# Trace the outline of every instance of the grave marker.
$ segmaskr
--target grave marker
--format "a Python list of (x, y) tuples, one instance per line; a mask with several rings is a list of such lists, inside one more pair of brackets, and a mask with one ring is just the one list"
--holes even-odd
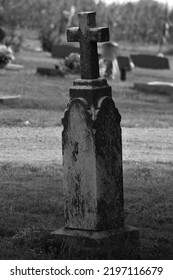
[(19, 71), (24, 69), (24, 66), (22, 65), (10, 63), (6, 65), (5, 68), (6, 70), (13, 71)]
[(68, 56), (72, 53), (80, 53), (80, 51), (79, 47), (71, 46), (69, 46), (65, 44), (55, 44), (54, 46), (53, 44), (52, 50), (51, 52), (53, 57), (58, 58), (64, 58)]
[(135, 89), (149, 93), (151, 93), (167, 95), (173, 96), (173, 83), (158, 81), (154, 81), (152, 82), (144, 83), (140, 83), (138, 82), (134, 83), (134, 87)]
[(11, 103), (12, 102), (16, 101), (22, 97), (19, 95), (10, 96), (6, 95), (0, 95), (0, 103), (7, 104)]
[(133, 62), (136, 67), (152, 69), (170, 69), (169, 61), (167, 57), (162, 57), (154, 55), (146, 54), (134, 54), (130, 56)]
[(102, 45), (102, 49), (101, 56), (105, 65), (105, 73), (102, 75), (105, 77), (110, 77), (113, 79), (115, 79), (120, 73), (117, 59), (118, 51), (118, 44), (111, 41), (108, 41)]
[(109, 39), (109, 33), (108, 28), (96, 28), (96, 24), (95, 13), (80, 13), (79, 16), (79, 28), (77, 27), (67, 29), (67, 40), (70, 42), (79, 42), (80, 44), (80, 53), (81, 59), (80, 57), (81, 69), (81, 78), (84, 79), (97, 79), (99, 76), (98, 51), (97, 53), (97, 42), (101, 42), (108, 41)]
[(37, 74), (44, 76), (48, 76), (53, 77), (57, 76), (64, 77), (65, 73), (58, 69), (54, 68), (38, 67), (36, 71)]
[[(73, 87), (70, 90), (70, 103), (62, 120), (64, 128), (62, 135), (63, 157), (64, 188), (65, 194), (65, 218), (66, 222), (65, 227), (52, 233), (56, 240), (66, 242), (73, 250), (74, 258), (83, 258), (86, 254), (88, 258), (111, 258), (130, 258), (134, 258), (136, 251), (139, 238), (138, 230), (124, 225), (123, 173), (122, 168), (122, 148), (121, 129), (120, 125), (121, 117), (116, 107), (112, 98), (111, 88), (105, 79), (99, 79), (99, 71), (97, 49), (97, 41), (109, 41), (109, 28), (96, 28), (95, 12), (84, 12), (78, 14), (79, 18), (79, 28), (71, 28), (67, 30), (67, 37), (69, 41), (79, 41), (81, 52), (81, 79), (74, 81)], [(80, 250), (80, 254), (76, 253)]]
[(4, 30), (0, 27), (0, 43), (2, 43), (6, 36), (6, 34)]

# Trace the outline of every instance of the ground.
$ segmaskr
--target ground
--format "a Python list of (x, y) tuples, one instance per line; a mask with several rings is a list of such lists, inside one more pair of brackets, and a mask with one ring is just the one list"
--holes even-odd
[[(68, 90), (78, 76), (70, 75), (63, 77), (49, 78), (36, 75), (36, 66), (53, 66), (57, 61), (49, 56), (50, 54), (23, 49), (17, 56), (16, 62), (25, 65), (24, 71), (15, 72), (0, 69), (1, 94), (21, 94), (21, 99), (15, 103), (5, 104), (0, 104), (0, 129), (1, 133), (0, 150), (0, 174), (1, 178), (0, 187), (0, 242), (1, 248), (0, 259), (41, 259), (64, 258), (62, 247), (58, 249), (47, 243), (51, 232), (64, 224), (63, 211), (62, 157), (61, 142), (61, 134), (62, 130), (61, 119), (69, 99)], [(159, 80), (172, 81), (173, 70), (164, 70), (158, 71), (140, 69), (136, 69), (128, 73), (126, 82), (108, 80), (112, 88), (113, 97), (122, 117), (123, 156), (125, 210), (126, 223), (139, 228), (141, 244), (141, 259), (173, 259), (172, 223), (173, 171), (173, 159), (172, 140), (173, 136), (172, 107), (173, 96), (162, 95), (138, 92), (133, 89), (133, 82)], [(169, 57), (172, 66), (173, 58)]]
[[(27, 126), (27, 127), (18, 128), (14, 127), (1, 127), (1, 141), (0, 145), (1, 151), (1, 156), (0, 158), (1, 162), (7, 162), (12, 163), (17, 162), (21, 164), (48, 164), (53, 163), (62, 164), (62, 154), (61, 137), (62, 127), (60, 126), (48, 128), (36, 128)], [(168, 128), (130, 128), (122, 127), (123, 145), (123, 158), (125, 162), (129, 160), (137, 162), (154, 163), (161, 162), (166, 164), (172, 162), (173, 155), (172, 146), (172, 141), (173, 131)]]

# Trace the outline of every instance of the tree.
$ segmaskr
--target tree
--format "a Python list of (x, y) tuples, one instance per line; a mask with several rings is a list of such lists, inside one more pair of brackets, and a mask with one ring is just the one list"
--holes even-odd
[[(165, 5), (161, 4), (154, 0), (141, 0), (136, 3), (129, 2), (125, 4), (121, 4), (117, 2), (107, 6), (101, 0), (96, 4), (94, 0), (32, 0), (0, 0), (0, 24), (12, 33), (14, 33), (16, 29), (21, 28), (39, 29), (40, 39), (44, 48), (51, 51), (52, 44), (66, 40), (65, 35), (66, 26), (70, 24), (74, 26), (78, 26), (78, 20), (77, 13), (81, 11), (89, 11), (93, 10), (97, 12), (97, 25), (102, 26), (108, 26), (110, 30), (110, 35), (111, 39), (116, 41), (123, 40), (131, 42), (137, 42), (154, 43), (158, 44), (163, 36), (163, 29), (165, 25)], [(173, 11), (168, 11), (167, 17), (169, 20), (169, 26), (173, 25)], [(70, 18), (70, 22), (68, 16), (72, 6), (75, 6), (75, 15)], [(173, 35), (169, 36), (169, 42), (173, 42)], [(170, 34), (173, 34), (172, 29), (170, 27)]]

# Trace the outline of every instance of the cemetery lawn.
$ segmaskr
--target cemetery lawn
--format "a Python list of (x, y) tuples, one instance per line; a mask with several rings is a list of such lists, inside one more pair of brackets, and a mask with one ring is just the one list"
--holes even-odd
[[(0, 177), (0, 259), (61, 259), (66, 258), (65, 248), (60, 244), (56, 246), (51, 239), (50, 232), (64, 225), (63, 212), (62, 161), (61, 148), (61, 118), (68, 102), (68, 90), (78, 76), (70, 75), (63, 77), (43, 77), (36, 74), (36, 68), (42, 66), (53, 66), (58, 61), (52, 58), (46, 53), (23, 50), (16, 57), (16, 62), (25, 66), (24, 70), (17, 72), (0, 69), (0, 95), (22, 95), (19, 101), (7, 104), (0, 104), (0, 128), (1, 132)], [(126, 224), (139, 228), (140, 232), (141, 259), (173, 259), (173, 217), (172, 213), (173, 207), (173, 152), (172, 148), (173, 130), (173, 96), (139, 92), (133, 89), (133, 83), (157, 80), (173, 82), (173, 70), (149, 70), (135, 68), (133, 72), (127, 73), (127, 81), (123, 83), (119, 81), (108, 81), (113, 91), (113, 97), (122, 117), (123, 153), (125, 212), (125, 220)], [(170, 62), (173, 68), (173, 58), (170, 56)], [(86, 255), (80, 258), (85, 259)]]

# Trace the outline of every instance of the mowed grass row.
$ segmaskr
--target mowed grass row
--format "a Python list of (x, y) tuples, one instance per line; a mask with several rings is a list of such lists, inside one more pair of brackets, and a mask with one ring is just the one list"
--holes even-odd
[[(51, 242), (50, 232), (64, 225), (63, 207), (62, 167), (51, 162), (45, 167), (40, 164), (39, 166), (22, 164), (18, 162), (10, 163), (0, 162), (0, 174), (1, 178), (0, 185), (0, 259), (60, 259), (67, 258), (62, 244), (57, 245)], [(139, 228), (141, 235), (141, 259), (173, 259), (172, 218), (172, 173), (173, 167), (172, 162), (165, 164), (159, 162), (147, 164), (142, 162), (126, 161), (124, 165), (124, 179), (125, 213), (126, 223)], [(21, 63), (25, 66), (24, 70), (17, 73), (4, 70), (0, 71), (1, 94), (21, 94), (21, 100), (14, 104), (0, 105), (0, 126), (21, 127), (25, 125), (25, 121), (29, 121), (33, 127), (47, 127), (60, 125), (64, 110), (69, 100), (68, 89), (78, 76), (70, 75), (64, 78), (47, 78), (36, 75), (36, 66), (53, 66), (57, 61), (48, 57), (48, 54), (23, 51), (18, 56), (16, 62)], [(167, 80), (172, 81), (173, 71), (156, 71), (140, 69), (135, 69), (132, 73), (128, 73), (128, 80), (124, 83), (117, 81), (108, 81), (112, 87), (114, 100), (122, 116), (122, 126), (147, 128), (147, 127), (172, 129), (172, 108), (171, 97), (158, 95), (146, 94), (136, 91), (132, 88), (134, 81)], [(80, 257), (86, 259), (85, 255)]]

